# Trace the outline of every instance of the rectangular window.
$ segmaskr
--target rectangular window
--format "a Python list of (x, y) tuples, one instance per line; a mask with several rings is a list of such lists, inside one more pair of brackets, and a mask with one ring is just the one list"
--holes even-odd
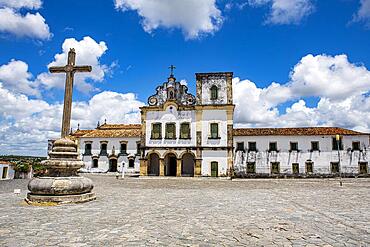
[(92, 147), (91, 143), (86, 143), (85, 146), (85, 155), (91, 155), (92, 153), (91, 154)]
[(336, 139), (336, 137), (333, 137), (332, 140), (332, 150), (335, 151), (333, 150), (337, 151), (338, 149), (338, 143), (339, 145), (339, 150), (343, 150), (343, 145), (342, 138), (341, 136), (338, 142)]
[(280, 172), (280, 163), (278, 162), (271, 162), (271, 174), (279, 174)]
[(256, 173), (256, 171), (255, 162), (248, 162), (247, 165), (247, 172), (248, 174), (252, 174)]
[(306, 173), (311, 174), (313, 173), (313, 162), (306, 162)]
[(356, 141), (352, 142), (352, 150), (355, 151), (359, 151), (360, 149), (360, 142), (359, 141)]
[(298, 142), (290, 142), (290, 151), (298, 151)]
[(270, 142), (269, 145), (269, 151), (277, 151), (277, 142)]
[(166, 134), (165, 138), (168, 139), (176, 139), (176, 130), (175, 123), (167, 123), (166, 126)]
[(120, 153), (122, 154), (126, 154), (127, 152), (127, 144), (125, 143), (121, 143), (120, 146)]
[(162, 137), (162, 127), (161, 123), (156, 123), (152, 124), (152, 126), (151, 139), (161, 139)]
[(180, 126), (180, 139), (190, 139), (190, 123), (182, 123)]
[(211, 135), (211, 139), (218, 139), (219, 137), (219, 128), (218, 123), (211, 123), (210, 125)]
[(339, 166), (339, 162), (331, 162), (331, 173), (335, 173), (333, 174), (339, 173), (339, 168), (340, 170)]
[(101, 146), (101, 150), (100, 155), (107, 155), (107, 144), (106, 143), (102, 143)]
[(242, 152), (246, 151), (244, 149), (244, 142), (238, 142), (237, 145), (236, 151), (244, 151)]
[(292, 163), (292, 173), (295, 174), (299, 174), (299, 163)]
[(319, 142), (317, 141), (312, 141), (311, 144), (311, 151), (319, 151)]
[(256, 142), (248, 142), (248, 151), (255, 151), (253, 152), (257, 151)]

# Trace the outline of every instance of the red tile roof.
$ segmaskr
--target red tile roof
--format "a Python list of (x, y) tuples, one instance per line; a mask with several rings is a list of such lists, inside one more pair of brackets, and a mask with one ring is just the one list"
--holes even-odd
[(367, 133), (363, 133), (351, 130), (341, 128), (337, 127), (302, 127), (300, 128), (236, 128), (232, 131), (234, 136), (280, 136), (303, 135), (307, 136), (314, 135), (337, 135), (335, 134), (344, 135), (370, 135)]
[[(81, 135), (75, 137), (94, 138), (114, 138), (135, 137), (140, 137), (141, 133), (141, 124), (104, 124), (93, 130), (85, 130), (86, 134)], [(74, 133), (73, 136), (75, 135)]]

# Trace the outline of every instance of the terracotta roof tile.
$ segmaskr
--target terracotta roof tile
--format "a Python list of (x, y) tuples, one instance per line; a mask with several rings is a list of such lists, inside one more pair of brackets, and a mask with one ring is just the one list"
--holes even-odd
[(89, 130), (84, 134), (77, 137), (92, 138), (113, 138), (134, 137), (140, 137), (141, 133), (141, 124), (104, 124), (99, 127), (93, 130)]
[(278, 136), (301, 135), (307, 135), (305, 136), (314, 135), (337, 135), (335, 134), (344, 135), (368, 135), (367, 133), (363, 133), (351, 130), (335, 127), (303, 127), (301, 128), (236, 128), (232, 131), (234, 136), (271, 136), (273, 135)]

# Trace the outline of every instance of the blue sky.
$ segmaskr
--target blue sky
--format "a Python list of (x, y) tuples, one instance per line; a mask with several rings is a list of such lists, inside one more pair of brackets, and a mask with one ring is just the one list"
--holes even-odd
[[(84, 77), (78, 78), (74, 92), (75, 111), (91, 111), (97, 99), (120, 97), (122, 102), (110, 101), (101, 104), (105, 107), (125, 106), (129, 104), (130, 110), (107, 113), (100, 109), (88, 114), (86, 122), (76, 112), (72, 125), (82, 122), (86, 128), (91, 128), (98, 121), (107, 118), (109, 122), (137, 122), (138, 109), (154, 91), (156, 86), (164, 81), (169, 73), (168, 66), (173, 63), (177, 68), (175, 72), (177, 79), (186, 80), (191, 92), (195, 92), (194, 72), (233, 71), (236, 78), (233, 86), (238, 89), (234, 100), (237, 106), (235, 121), (238, 126), (255, 127), (282, 126), (335, 125), (369, 132), (370, 108), (369, 104), (370, 76), (368, 69), (370, 65), (370, 0), (243, 0), (238, 1), (224, 0), (172, 0), (100, 0), (84, 1), (20, 0), (18, 6), (9, 0), (0, 0), (0, 73), (3, 93), (14, 100), (13, 104), (38, 104), (19, 116), (10, 109), (16, 111), (16, 107), (0, 107), (0, 123), (3, 128), (0, 138), (9, 139), (10, 132), (17, 133), (21, 136), (26, 132), (32, 132), (30, 139), (41, 135), (37, 142), (33, 142), (25, 150), (37, 153), (42, 152), (36, 146), (57, 133), (60, 124), (60, 108), (64, 90), (53, 75), (47, 75), (47, 66), (53, 62), (60, 64), (65, 57), (54, 59), (55, 54), (65, 54), (62, 46), (69, 39), (76, 43), (88, 36), (95, 49), (81, 43), (81, 49), (90, 50), (97, 49), (96, 53), (86, 55), (83, 61), (97, 61), (92, 66), (102, 73), (92, 78)], [(45, 119), (37, 131), (26, 128), (27, 122), (33, 123), (35, 119)], [(30, 25), (29, 19), (22, 23), (27, 14), (39, 15), (43, 18)], [(19, 143), (15, 140), (7, 143), (4, 149), (10, 153)], [(353, 111), (358, 104), (365, 107), (343, 120), (342, 116)], [(28, 65), (25, 76), (14, 69), (23, 64)], [(13, 61), (22, 61), (12, 68), (8, 65)], [(25, 84), (28, 90), (20, 89), (20, 81)], [(45, 115), (50, 115), (58, 120), (49, 120)], [(79, 88), (78, 80), (85, 81)], [(252, 109), (241, 110), (242, 105)], [(77, 57), (81, 54), (77, 48)]]

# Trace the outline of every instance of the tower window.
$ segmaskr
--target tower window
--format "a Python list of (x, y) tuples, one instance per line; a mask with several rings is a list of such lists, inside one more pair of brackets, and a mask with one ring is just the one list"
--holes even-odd
[(211, 90), (211, 100), (217, 100), (218, 98), (218, 90), (217, 86), (214, 85), (212, 86), (210, 92)]
[(211, 123), (210, 125), (211, 137), (210, 135), (211, 139), (218, 139), (219, 137), (219, 128), (218, 123)]

